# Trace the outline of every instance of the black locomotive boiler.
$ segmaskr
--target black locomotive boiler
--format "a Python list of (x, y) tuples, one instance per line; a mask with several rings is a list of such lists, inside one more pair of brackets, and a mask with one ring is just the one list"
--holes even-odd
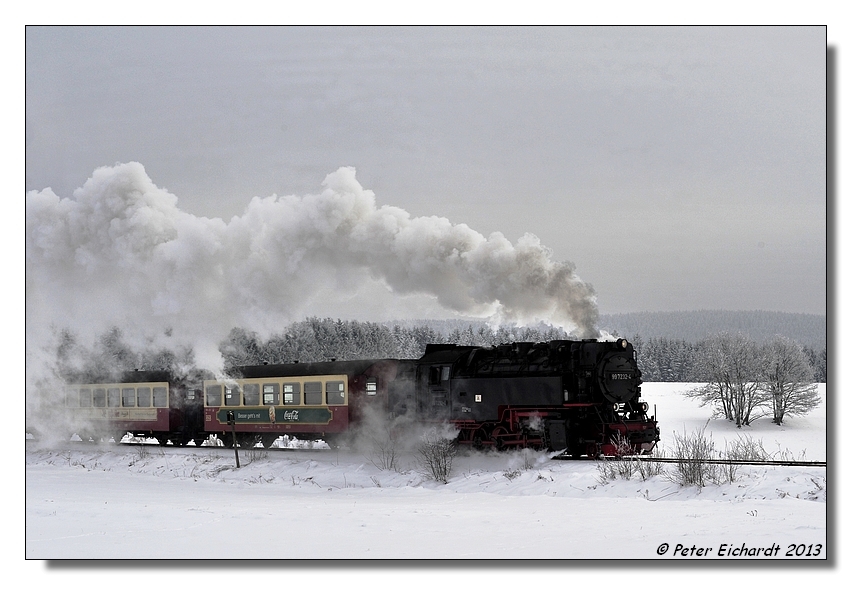
[(68, 385), (65, 403), (71, 424), (87, 423), (95, 440), (99, 431), (112, 433), (118, 442), (123, 431), (156, 437), (159, 442), (185, 445), (192, 439), (197, 445), (212, 434), (229, 444), (233, 426), (237, 443), (248, 448), (260, 442), (267, 447), (280, 435), (332, 441), (362, 425), (365, 405), (377, 406), (394, 419), (432, 424), (449, 423), (458, 430), (457, 442), (477, 447), (514, 448), (527, 447), (560, 451), (575, 457), (650, 452), (660, 438), (656, 420), (640, 397), (641, 376), (632, 345), (622, 338), (616, 341), (558, 340), (545, 343), (516, 343), (487, 348), (449, 344), (431, 344), (417, 361), (392, 359), (250, 366), (237, 369), (232, 379), (203, 381), (194, 386), (173, 381), (167, 373), (125, 376), (121, 383), (91, 382)]
[(449, 421), (460, 431), (458, 441), (478, 447), (531, 447), (565, 451), (572, 456), (612, 455), (624, 452), (649, 453), (659, 439), (657, 421), (648, 414), (648, 405), (640, 400), (641, 374), (637, 366), (633, 345), (623, 339), (612, 341), (585, 340), (581, 341), (558, 340), (545, 343), (516, 343), (489, 348), (451, 345), (428, 345), (425, 355), (415, 362), (412, 383), (396, 380), (389, 395), (390, 410), (396, 414), (414, 412), (423, 420)]

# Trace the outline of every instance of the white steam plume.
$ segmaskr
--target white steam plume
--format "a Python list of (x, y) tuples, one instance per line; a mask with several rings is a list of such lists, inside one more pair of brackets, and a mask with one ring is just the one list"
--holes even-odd
[(341, 168), (326, 177), (319, 195), (254, 198), (242, 215), (229, 221), (198, 217), (179, 210), (175, 196), (153, 184), (140, 163), (129, 163), (96, 169), (90, 179), (69, 198), (60, 198), (49, 189), (26, 193), (26, 295), (28, 343), (40, 338), (50, 325), (99, 332), (116, 324), (128, 334), (146, 339), (170, 330), (177, 343), (192, 344), (204, 368), (222, 365), (215, 347), (233, 325), (259, 331), (277, 330), (310, 310), (309, 299), (332, 290), (351, 292), (372, 280), (381, 281), (397, 294), (429, 294), (442, 306), (462, 314), (487, 315), (502, 321), (530, 322), (544, 320), (586, 337), (598, 335), (594, 290), (577, 276), (573, 265), (551, 259), (551, 251), (528, 233), (513, 244), (498, 232), (486, 237), (463, 224), (456, 225), (440, 217), (412, 217), (400, 208), (376, 205), (373, 192), (362, 188), (350, 167)]

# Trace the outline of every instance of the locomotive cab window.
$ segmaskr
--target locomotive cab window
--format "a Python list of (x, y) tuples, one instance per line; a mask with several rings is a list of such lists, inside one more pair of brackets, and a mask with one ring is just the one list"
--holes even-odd
[(377, 381), (375, 377), (369, 377), (366, 382), (366, 394), (369, 396), (373, 396), (377, 394)]
[(244, 398), (243, 403), (248, 406), (257, 406), (260, 404), (259, 397), (259, 384), (244, 384), (243, 389), (244, 394)]
[(429, 385), (438, 385), (449, 380), (450, 376), (450, 366), (440, 366), (438, 367), (430, 367), (429, 374)]
[(304, 405), (322, 405), (322, 382), (304, 382)]
[(263, 404), (267, 406), (274, 405), (278, 405), (278, 385), (274, 383), (269, 384), (263, 384)]
[(344, 382), (330, 381), (326, 383), (326, 404), (331, 405), (337, 405), (344, 404), (345, 398)]
[(300, 384), (296, 383), (283, 383), (283, 405), (300, 405), (301, 401)]

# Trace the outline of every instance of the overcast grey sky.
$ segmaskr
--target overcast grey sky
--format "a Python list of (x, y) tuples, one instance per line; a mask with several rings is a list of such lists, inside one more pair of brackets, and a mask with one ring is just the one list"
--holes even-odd
[(355, 166), (359, 183), (376, 194), (376, 203), (402, 207), (413, 216), (438, 215), (488, 235), (498, 230), (513, 242), (529, 231), (595, 288), (601, 313), (650, 310), (755, 309), (824, 314), (826, 271), (826, 28), (574, 28), (28, 28), (26, 38), (26, 190), (51, 188), (61, 197), (70, 196), (99, 166), (139, 161), (155, 184), (176, 195), (182, 211), (227, 220), (242, 213), (253, 196), (317, 193), (325, 176), (343, 166)]

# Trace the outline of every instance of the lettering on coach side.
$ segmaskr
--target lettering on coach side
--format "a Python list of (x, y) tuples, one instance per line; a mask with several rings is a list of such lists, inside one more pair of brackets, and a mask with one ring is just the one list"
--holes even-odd
[(287, 410), (288, 411), (284, 411), (283, 418), (284, 421), (299, 421), (300, 415), (299, 411), (295, 410), (291, 411)]

